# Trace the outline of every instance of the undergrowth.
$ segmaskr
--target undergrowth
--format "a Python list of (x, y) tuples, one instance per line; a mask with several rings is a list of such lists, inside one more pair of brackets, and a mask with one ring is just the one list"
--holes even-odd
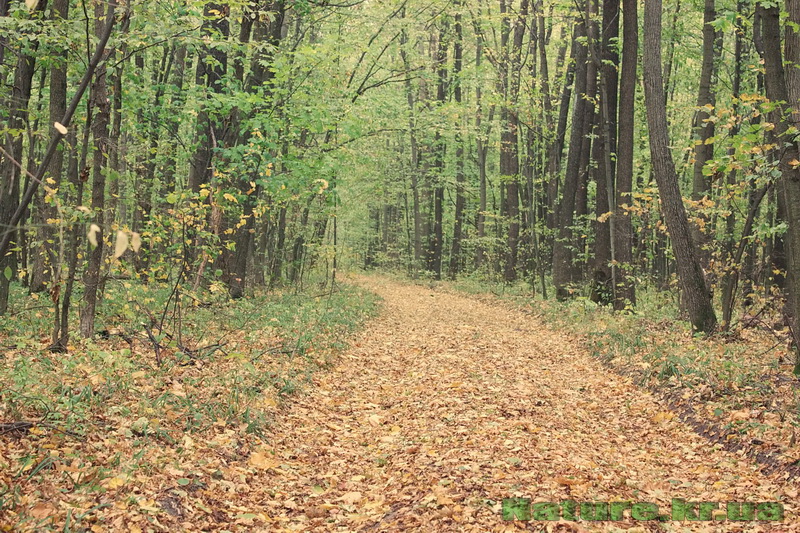
[[(153, 285), (148, 287), (119, 283), (109, 287), (98, 320), (99, 335), (93, 340), (82, 340), (74, 332), (67, 353), (48, 353), (50, 318), (46, 298), (14, 297), (28, 304), (0, 321), (0, 523), (23, 529), (47, 530), (57, 524), (62, 531), (82, 530), (92, 524), (97, 495), (144, 485), (167, 468), (177, 473), (179, 487), (203, 482), (203, 457), (209, 453), (223, 453), (246, 459), (248, 451), (269, 440), (269, 428), (283, 398), (308, 384), (314, 371), (331, 363), (334, 353), (344, 347), (349, 333), (377, 311), (377, 298), (366, 291), (345, 285), (324, 294), (280, 293), (233, 301), (222, 296), (206, 295), (208, 302), (186, 293), (178, 306), (166, 306), (172, 287)], [(146, 512), (152, 498), (132, 495), (134, 503)]]

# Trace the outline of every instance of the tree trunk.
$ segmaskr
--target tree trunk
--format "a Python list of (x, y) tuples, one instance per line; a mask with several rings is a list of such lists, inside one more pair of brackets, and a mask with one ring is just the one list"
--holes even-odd
[(618, 266), (614, 308), (620, 310), (635, 303), (635, 283), (632, 275), (633, 261), (632, 247), (634, 239), (631, 216), (625, 207), (632, 204), (634, 133), (635, 95), (637, 83), (638, 35), (638, 0), (623, 0), (623, 38), (622, 59), (619, 100), (619, 120), (617, 162), (617, 205), (615, 233), (616, 244), (615, 249)]
[[(12, 215), (19, 209), (19, 204), (23, 158), (23, 136), (22, 132), (26, 131), (29, 115), (28, 106), (31, 95), (36, 58), (35, 53), (38, 48), (39, 40), (30, 42), (31, 53), (19, 53), (8, 108), (10, 110), (8, 128), (21, 132), (15, 135), (6, 132), (4, 143), (7, 154), (3, 154), (0, 160), (0, 227), (2, 231), (14, 233), (18, 231), (12, 221)], [(7, 312), (11, 280), (16, 277), (17, 263), (16, 252), (0, 255), (0, 317)], [(41, 0), (33, 16), (40, 16), (45, 8), (46, 2)]]
[[(94, 324), (103, 257), (105, 231), (103, 227), (103, 211), (105, 207), (106, 166), (108, 157), (109, 145), (110, 106), (106, 81), (107, 68), (105, 62), (97, 68), (91, 92), (91, 105), (97, 111), (92, 126), (94, 141), (94, 150), (92, 176), (92, 209), (98, 229), (95, 234), (97, 241), (97, 246), (90, 250), (87, 265), (83, 279), (85, 287), (80, 317), (80, 332), (83, 337), (90, 338), (94, 335)], [(95, 7), (96, 29), (99, 36), (106, 16), (114, 16), (106, 13), (104, 4), (100, 3)]]
[[(570, 295), (567, 286), (571, 280), (571, 273), (573, 269), (571, 248), (572, 234), (571, 227), (573, 223), (581, 169), (581, 156), (586, 119), (589, 112), (585, 96), (587, 89), (587, 48), (584, 42), (587, 35), (586, 19), (582, 17), (576, 28), (575, 35), (575, 99), (567, 165), (561, 201), (558, 210), (556, 230), (556, 238), (553, 244), (553, 278), (557, 299), (565, 299)], [(585, 14), (587, 3), (583, 2), (582, 9)]]
[[(201, 184), (210, 182), (212, 177), (212, 159), (213, 149), (222, 139), (224, 130), (220, 118), (205, 107), (198, 113), (197, 128), (197, 136), (198, 146), (190, 164), (189, 189), (198, 194)], [(222, 79), (227, 69), (227, 54), (223, 51), (216, 48), (204, 48), (200, 53), (197, 64), (196, 77), (196, 84), (217, 93), (222, 91)], [(230, 7), (226, 4), (215, 2), (207, 2), (204, 7), (204, 20), (201, 30), (202, 35), (218, 35), (223, 38), (228, 38), (230, 31), (228, 16)], [(212, 62), (207, 61), (203, 56), (210, 56)]]
[(461, 130), (463, 120), (461, 116), (461, 106), (463, 97), (461, 83), (461, 75), (463, 59), (463, 34), (462, 27), (461, 2), (457, 1), (456, 6), (457, 12), (455, 16), (455, 39), (453, 53), (453, 97), (459, 111), (454, 142), (456, 146), (455, 160), (456, 170), (456, 199), (452, 245), (448, 272), (451, 279), (455, 279), (460, 267), (461, 245), (463, 230), (464, 212), (466, 203), (465, 194), (464, 151)]
[[(437, 128), (434, 143), (434, 158), (431, 180), (434, 185), (433, 198), (434, 203), (433, 216), (433, 230), (429, 244), (429, 270), (433, 272), (434, 279), (440, 280), (442, 272), (443, 238), (444, 180), (444, 165), (445, 147), (443, 138)], [(447, 52), (446, 31), (446, 24), (439, 32), (435, 61), (435, 69), (437, 73), (437, 105), (441, 107), (446, 103), (447, 79)]]
[(504, 104), (501, 110), (501, 121), (502, 125), (500, 155), (500, 173), (505, 183), (505, 214), (508, 222), (507, 247), (504, 269), (504, 281), (513, 282), (517, 276), (517, 264), (520, 227), (519, 212), (519, 190), (520, 170), (518, 149), (519, 139), (519, 119), (516, 107), (520, 83), (521, 55), (528, 10), (528, 0), (522, 0), (519, 11), (519, 15), (514, 25), (513, 39), (509, 42), (511, 23), (506, 7), (505, 0), (501, 0), (501, 9), (503, 29), (502, 53), (504, 60), (500, 63), (502, 85), (504, 92)]
[[(713, 139), (715, 131), (714, 122), (708, 120), (715, 105), (715, 97), (713, 86), (716, 75), (717, 49), (721, 47), (721, 32), (716, 31), (712, 25), (716, 18), (715, 0), (704, 0), (703, 52), (696, 112), (693, 127), (697, 136), (694, 153), (692, 199), (696, 202), (701, 202), (708, 197), (710, 190), (710, 178), (703, 173), (704, 166), (712, 159), (714, 150)], [(709, 218), (702, 214), (702, 207), (697, 218), (702, 222), (692, 225), (692, 237), (698, 249), (698, 255), (704, 268), (708, 267), (711, 255), (709, 248), (713, 235), (713, 228), (704, 228)]]
[(789, 15), (785, 30), (785, 59), (791, 67), (784, 71), (780, 45), (780, 18), (778, 5), (766, 9), (761, 3), (757, 8), (762, 11), (766, 89), (768, 99), (778, 105), (778, 111), (786, 111), (776, 122), (776, 131), (778, 138), (786, 142), (780, 161), (781, 175), (779, 186), (783, 193), (786, 219), (788, 226), (786, 244), (788, 298), (787, 313), (792, 329), (796, 354), (795, 375), (800, 374), (800, 332), (798, 326), (800, 315), (800, 235), (800, 169), (796, 164), (800, 154), (796, 140), (787, 138), (789, 126), (789, 114), (795, 118), (800, 111), (800, 72), (796, 67), (800, 60), (800, 0), (786, 0), (786, 10)]
[(678, 183), (678, 178), (669, 146), (661, 58), (661, 34), (662, 0), (647, 0), (645, 7), (643, 68), (647, 119), (650, 132), (650, 147), (652, 163), (661, 201), (661, 206), (671, 239), (684, 300), (694, 330), (709, 333), (715, 329), (717, 321), (703, 273), (692, 238)]
[(615, 225), (616, 221), (615, 174), (614, 156), (617, 151), (617, 111), (618, 69), (619, 57), (611, 42), (619, 37), (619, 0), (603, 0), (603, 6), (601, 38), (599, 44), (600, 52), (596, 42), (594, 60), (600, 71), (598, 92), (599, 100), (599, 116), (596, 122), (595, 174), (596, 190), (596, 221), (594, 279), (593, 299), (605, 305), (611, 304), (614, 300), (616, 285)]

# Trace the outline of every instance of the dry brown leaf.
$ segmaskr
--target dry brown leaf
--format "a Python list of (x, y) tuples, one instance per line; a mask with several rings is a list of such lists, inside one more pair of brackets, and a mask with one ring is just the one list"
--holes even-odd
[(30, 511), (30, 515), (39, 520), (44, 520), (48, 518), (52, 517), (56, 510), (52, 504), (48, 502), (38, 502)]
[(361, 492), (348, 492), (338, 499), (346, 504), (353, 505), (357, 503), (362, 500), (363, 496)]

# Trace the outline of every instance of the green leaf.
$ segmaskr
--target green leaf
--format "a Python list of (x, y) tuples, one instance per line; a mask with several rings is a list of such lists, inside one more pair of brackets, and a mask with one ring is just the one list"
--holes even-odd
[(6, 279), (10, 281), (13, 275), (13, 273), (12, 269), (8, 266), (6, 266), (3, 273), (6, 278)]
[(182, 486), (186, 486), (190, 484), (191, 482), (191, 480), (186, 478), (179, 478), (178, 480), (177, 478), (177, 483)]

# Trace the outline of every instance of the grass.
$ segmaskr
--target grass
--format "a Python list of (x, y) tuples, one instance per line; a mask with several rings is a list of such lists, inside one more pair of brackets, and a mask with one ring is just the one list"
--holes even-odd
[[(88, 528), (106, 512), (95, 503), (137, 486), (130, 497), (141, 513), (154, 513), (158, 510), (144, 490), (166, 471), (179, 472), (179, 483), (191, 487), (215, 471), (204, 472), (209, 455), (222, 454), (240, 458), (269, 441), (269, 429), (285, 398), (308, 385), (314, 372), (331, 364), (336, 352), (345, 347), (349, 334), (377, 311), (376, 297), (360, 289), (341, 284), (332, 294), (276, 293), (231, 302), (223, 296), (207, 296), (208, 302), (184, 296), (180, 308), (169, 307), (163, 334), (152, 323), (159, 323), (171, 287), (154, 285), (146, 287), (122, 283), (109, 287), (98, 318), (98, 328), (108, 337), (87, 341), (74, 334), (67, 354), (48, 353), (50, 316), (45, 304), (16, 290), (13, 301), (26, 304), (0, 323), (0, 424), (22, 424), (0, 433), (0, 532), (5, 525), (23, 529), (72, 531)], [(157, 358), (147, 325), (162, 348)]]

